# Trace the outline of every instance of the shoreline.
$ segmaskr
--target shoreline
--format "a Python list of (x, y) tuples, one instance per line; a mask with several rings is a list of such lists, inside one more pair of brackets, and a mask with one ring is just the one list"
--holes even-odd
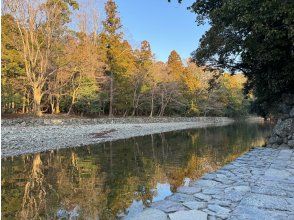
[(293, 170), (294, 150), (289, 148), (277, 148), (262, 147), (258, 148), (254, 148), (230, 163), (213, 172), (204, 175), (196, 181), (190, 182), (188, 186), (182, 186), (178, 188), (176, 192), (162, 200), (157, 202), (151, 203), (150, 207), (144, 209), (143, 212), (131, 217), (132, 220), (139, 219), (144, 219), (152, 214), (153, 219), (171, 219), (206, 219), (292, 219), (294, 215), (294, 174)]
[[(2, 120), (1, 135), (2, 148), (1, 158), (45, 151), (73, 147), (77, 147), (135, 137), (159, 133), (188, 129), (227, 125), (233, 123), (235, 119), (224, 117), (210, 117), (170, 118), (140, 118), (86, 119), (36, 119), (35, 123), (28, 124), (24, 119), (20, 119)], [(12, 122), (11, 124), (6, 122)]]
[(198, 179), (178, 188), (176, 192), (161, 201), (155, 202), (131, 219), (144, 219), (152, 214), (154, 219), (169, 219), (173, 220), (178, 219), (240, 219), (293, 219), (294, 215), (294, 119), (294, 107), (290, 113), (279, 119), (273, 130), (271, 137), (268, 140), (266, 147), (256, 147), (216, 171), (208, 173)]

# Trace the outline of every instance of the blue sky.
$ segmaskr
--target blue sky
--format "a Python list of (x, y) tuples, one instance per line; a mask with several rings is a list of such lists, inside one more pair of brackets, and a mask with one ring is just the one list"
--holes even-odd
[[(195, 22), (196, 15), (187, 10), (187, 7), (197, 0), (185, 0), (180, 4), (175, 0), (171, 0), (170, 4), (167, 0), (115, 0), (118, 6), (119, 15), (123, 26), (125, 37), (134, 47), (139, 47), (141, 41), (146, 40), (150, 42), (153, 53), (154, 52), (156, 60), (166, 61), (171, 51), (176, 50), (180, 55), (184, 59), (188, 58), (192, 52), (196, 49), (199, 43), (199, 40), (208, 28), (208, 25), (201, 26), (197, 26)], [(99, 20), (101, 21), (105, 18), (104, 7), (105, 0), (78, 0), (80, 7), (79, 14), (83, 11), (90, 16), (92, 10), (99, 10)], [(73, 18), (72, 28), (77, 29), (77, 18)]]
[(181, 56), (183, 60), (189, 57), (192, 51), (196, 49), (199, 43), (199, 40), (208, 28), (208, 25), (202, 26), (197, 26), (195, 22), (195, 15), (186, 9), (193, 3), (193, 0), (184, 0), (182, 4), (178, 4), (177, 0), (173, 0), (170, 4), (167, 0), (116, 0), (118, 7), (126, 38), (135, 46), (139, 46), (142, 40), (146, 40), (150, 42), (153, 51), (157, 60), (166, 61), (169, 54), (172, 50), (176, 50)]

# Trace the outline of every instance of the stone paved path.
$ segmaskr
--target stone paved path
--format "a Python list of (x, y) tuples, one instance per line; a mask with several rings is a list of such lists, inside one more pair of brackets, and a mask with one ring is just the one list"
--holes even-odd
[(196, 220), (213, 219), (232, 219), (269, 220), (276, 219), (294, 220), (294, 149), (255, 148), (229, 164), (214, 172), (205, 175), (197, 181), (190, 183), (190, 186), (183, 186), (179, 188), (176, 193), (162, 201), (157, 202), (152, 204), (151, 208), (148, 208), (133, 219), (155, 219), (188, 220), (192, 219)]

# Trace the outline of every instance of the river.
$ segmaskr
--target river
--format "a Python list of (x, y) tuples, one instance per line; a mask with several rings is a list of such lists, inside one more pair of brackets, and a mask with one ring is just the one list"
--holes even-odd
[(134, 213), (142, 210), (144, 206), (148, 206), (153, 201), (159, 201), (170, 195), (181, 185), (187, 185), (191, 179), (197, 179), (205, 173), (212, 171), (230, 162), (255, 146), (262, 146), (266, 137), (271, 133), (271, 126), (265, 123), (235, 123), (227, 126), (184, 130), (145, 136), (81, 147), (64, 149), (4, 158), (2, 160), (2, 219), (54, 219), (69, 216), (79, 216), (80, 219), (114, 219), (118, 216), (130, 216)]

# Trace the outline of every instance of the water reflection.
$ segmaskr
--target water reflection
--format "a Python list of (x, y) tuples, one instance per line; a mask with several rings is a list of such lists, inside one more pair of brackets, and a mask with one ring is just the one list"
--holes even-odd
[(191, 179), (195, 179), (207, 172), (214, 170), (235, 158), (252, 147), (263, 145), (265, 136), (269, 134), (270, 130), (269, 126), (265, 124), (235, 124), (223, 127), (219, 127), (172, 132), (141, 137), (85, 147), (59, 150), (2, 159), (2, 219), (53, 219), (70, 215), (78, 215), (82, 219), (113, 219), (118, 215), (129, 211), (129, 215), (149, 205), (153, 201), (160, 201), (175, 191), (177, 187), (186, 183)]

